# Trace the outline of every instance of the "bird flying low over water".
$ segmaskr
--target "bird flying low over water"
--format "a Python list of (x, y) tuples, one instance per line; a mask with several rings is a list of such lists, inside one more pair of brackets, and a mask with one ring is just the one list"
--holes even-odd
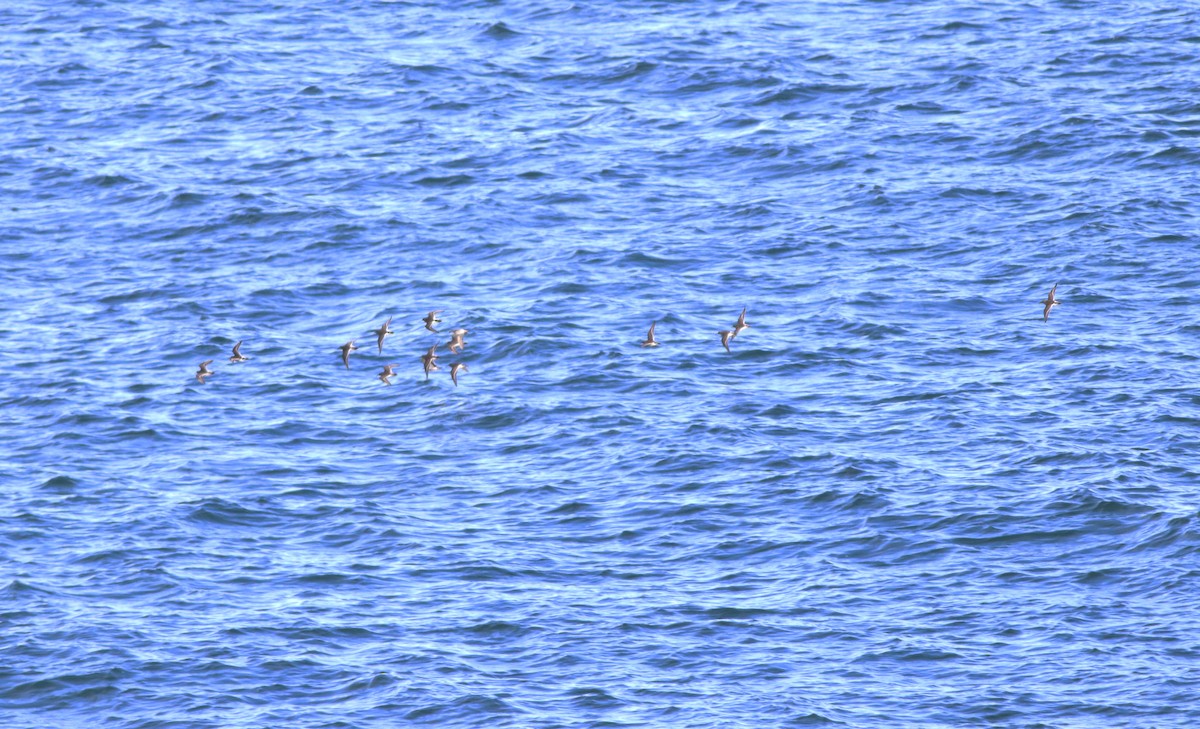
[(389, 327), (393, 317), (389, 317), (386, 323), (378, 329), (372, 331), (377, 337), (378, 350), (381, 355), (383, 342), (386, 336), (395, 333)]
[(201, 362), (198, 370), (196, 373), (196, 378), (201, 384), (205, 384), (205, 378), (213, 374), (213, 371), (208, 368), (208, 365), (212, 363), (212, 359)]
[(444, 310), (435, 310), (428, 313), (422, 320), (425, 324), (425, 328), (431, 332), (438, 333), (440, 330), (435, 329), (433, 325), (442, 321), (442, 320), (436, 317), (436, 314)]
[(457, 378), (460, 371), (464, 372), (468, 372), (467, 365), (463, 363), (452, 363), (450, 374), (455, 386), (458, 386)]
[(449, 348), (452, 353), (460, 353), (465, 346), (464, 335), (470, 331), (464, 328), (460, 328), (451, 331), (451, 339), (448, 345)]
[(440, 369), (436, 363), (437, 357), (436, 350), (437, 346), (435, 343), (421, 358), (423, 363), (426, 380), (428, 380), (430, 371)]
[(736, 337), (741, 331), (750, 327), (750, 325), (745, 321), (747, 308), (744, 307), (737, 321), (734, 326), (731, 336)]
[(346, 368), (349, 369), (349, 362), (348, 360), (350, 352), (359, 349), (355, 344), (355, 340), (351, 340), (340, 347), (341, 352), (341, 356)]
[(732, 352), (729, 346), (730, 339), (734, 336), (734, 332), (731, 330), (723, 330), (718, 332), (721, 338), (721, 342), (722, 344), (728, 352)]
[(396, 365), (394, 363), (385, 365), (383, 371), (380, 373), (379, 378), (385, 385), (391, 385), (390, 378), (396, 374), (393, 369)]
[(1047, 321), (1050, 311), (1052, 307), (1062, 303), (1055, 298), (1055, 293), (1058, 284), (1056, 283), (1049, 293), (1046, 299), (1039, 303), (1044, 304), (1043, 321)]
[(232, 355), (229, 359), (230, 363), (235, 363), (247, 361), (249, 358), (240, 353), (240, 349), (243, 341), (239, 340), (232, 349)]
[(656, 340), (654, 334), (656, 325), (656, 321), (651, 324), (651, 325), (648, 331), (646, 340), (640, 343), (642, 347), (654, 347), (659, 346), (660, 343)]

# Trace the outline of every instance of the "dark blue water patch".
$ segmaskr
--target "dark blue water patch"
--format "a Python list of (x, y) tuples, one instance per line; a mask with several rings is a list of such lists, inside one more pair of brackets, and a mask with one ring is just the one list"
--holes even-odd
[(476, 725), (481, 717), (490, 724), (507, 716), (521, 713), (499, 698), (481, 695), (465, 695), (453, 701), (428, 705), (411, 711), (402, 716), (405, 721), (444, 726), (446, 722), (461, 723)]
[(62, 709), (74, 706), (81, 702), (86, 703), (114, 697), (118, 692), (118, 683), (129, 676), (129, 672), (122, 669), (112, 669), (107, 671), (72, 674), (63, 674), (50, 678), (20, 683), (0, 693), (0, 704), (9, 710), (37, 709), (47, 711)]
[(115, 174), (106, 174), (86, 178), (83, 182), (103, 188), (123, 186), (123, 185), (136, 184), (135, 180), (123, 175)]
[(814, 712), (796, 716), (788, 720), (785, 725), (790, 726), (804, 727), (809, 726), (844, 726), (844, 723), (818, 713)]
[(463, 630), (468, 636), (472, 636), (489, 641), (497, 640), (504, 641), (526, 636), (532, 631), (529, 627), (504, 621), (489, 621), (480, 624), (464, 627)]
[(266, 511), (248, 508), (239, 504), (222, 499), (207, 499), (198, 506), (190, 510), (189, 519), (194, 521), (224, 526), (266, 526), (276, 521), (274, 515)]
[(65, 475), (59, 475), (45, 481), (40, 485), (40, 489), (54, 493), (63, 494), (67, 494), (74, 493), (79, 486), (79, 482), (75, 479)]
[(51, 595), (55, 593), (50, 590), (46, 590), (20, 580), (14, 579), (3, 587), (2, 591), (11, 598), (18, 598), (25, 595)]
[(894, 650), (876, 653), (867, 653), (856, 657), (855, 662), (895, 661), (906, 662), (940, 661), (958, 659), (964, 657), (958, 653), (934, 650), (910, 648), (899, 648)]
[(827, 95), (851, 94), (860, 93), (866, 90), (862, 85), (846, 85), (819, 83), (789, 85), (782, 89), (776, 90), (762, 96), (753, 102), (755, 106), (778, 104), (792, 104), (792, 102), (810, 102)]
[(1131, 551), (1139, 552), (1149, 549), (1153, 550), (1171, 548), (1171, 554), (1181, 556), (1196, 552), (1200, 545), (1200, 531), (1195, 528), (1195, 516), (1191, 516), (1171, 518), (1164, 523), (1157, 523), (1151, 528), (1143, 528), (1138, 535), (1139, 539), (1128, 546)]
[(1069, 495), (1063, 500), (1046, 503), (1046, 508), (1056, 513), (1066, 516), (1078, 514), (1086, 514), (1099, 516), (1132, 517), (1141, 514), (1153, 513), (1154, 509), (1148, 505), (1118, 498), (1105, 498), (1090, 489), (1083, 489)]

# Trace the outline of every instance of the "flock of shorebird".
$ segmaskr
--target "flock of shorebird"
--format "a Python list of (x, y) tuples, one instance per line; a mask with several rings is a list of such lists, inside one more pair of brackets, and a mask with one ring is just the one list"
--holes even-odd
[[(451, 339), (447, 346), (453, 353), (461, 353), (465, 345), (465, 335), (470, 331), (462, 327), (451, 331)], [(426, 380), (428, 380), (430, 371), (441, 369), (436, 362), (438, 355), (436, 351), (438, 346), (435, 342), (422, 357)], [(377, 338), (378, 351), (381, 355), (384, 339), (395, 332), (389, 328), (393, 318), (389, 318), (379, 329), (373, 331)], [(434, 324), (443, 321), (435, 316), (443, 310), (430, 311), (422, 320), (427, 331), (440, 334), (442, 330), (434, 329)], [(349, 370), (349, 355), (351, 351), (358, 349), (354, 339), (340, 346), (342, 361)], [(390, 378), (396, 374), (393, 368), (399, 365), (390, 363), (385, 365), (378, 377), (386, 385), (391, 385)], [(456, 362), (451, 365), (450, 374), (455, 386), (458, 387), (458, 373), (469, 371), (464, 363)]]
[[(466, 346), (465, 337), (469, 330), (464, 327), (450, 331), (451, 338), (447, 347), (454, 353), (461, 353)], [(437, 360), (439, 356), (437, 352), (438, 344), (434, 343), (422, 357), (425, 375), (428, 381), (430, 371), (438, 370)], [(390, 327), (393, 317), (391, 317), (378, 329), (371, 331), (376, 335), (378, 351), (381, 355), (385, 337), (395, 333)], [(433, 325), (442, 321), (437, 315), (443, 310), (430, 311), (423, 319), (425, 329), (434, 333), (442, 333)], [(338, 347), (345, 367), (350, 368), (349, 356), (352, 351), (359, 349), (354, 339)], [(200, 363), (195, 378), (202, 384), (206, 384), (206, 378), (215, 373), (208, 367), (214, 360), (210, 359)], [(391, 385), (391, 378), (395, 376), (396, 363), (390, 363), (385, 365), (378, 377), (385, 385)], [(239, 340), (233, 347), (232, 354), (229, 358), (229, 363), (238, 363), (250, 360), (240, 350), (244, 340)], [(457, 388), (459, 373), (469, 371), (465, 363), (457, 362), (450, 365), (450, 376)]]
[[(747, 307), (743, 308), (737, 320), (731, 329), (718, 331), (721, 343), (727, 351), (731, 352), (729, 342), (750, 326), (746, 321)], [(466, 347), (465, 336), (470, 330), (463, 328), (458, 328), (450, 331), (451, 338), (447, 346), (451, 352), (458, 354)], [(437, 364), (437, 342), (421, 357), (425, 376), (429, 380), (429, 372), (441, 369)], [(385, 337), (395, 333), (391, 328), (392, 316), (380, 328), (372, 331), (376, 335), (378, 351), (381, 355)], [(1043, 322), (1047, 321), (1052, 307), (1062, 303), (1055, 298), (1057, 282), (1043, 301)], [(422, 320), (425, 329), (436, 334), (443, 332), (433, 325), (443, 321), (436, 316), (444, 310), (435, 310), (428, 313)], [(349, 356), (352, 351), (359, 349), (355, 344), (356, 340), (351, 340), (338, 348), (345, 367), (350, 369)], [(210, 359), (201, 363), (195, 377), (202, 384), (215, 372), (208, 367), (214, 360)], [(391, 379), (395, 374), (396, 363), (388, 363), (377, 377), (386, 385), (391, 385)], [(655, 337), (656, 320), (650, 326), (645, 340), (641, 342), (641, 347), (655, 347), (661, 344)], [(450, 375), (453, 382), (457, 388), (459, 373), (469, 371), (465, 363), (456, 362), (450, 365)], [(248, 357), (241, 354), (240, 349), (244, 340), (239, 340), (233, 347), (229, 362), (236, 363), (248, 361)]]

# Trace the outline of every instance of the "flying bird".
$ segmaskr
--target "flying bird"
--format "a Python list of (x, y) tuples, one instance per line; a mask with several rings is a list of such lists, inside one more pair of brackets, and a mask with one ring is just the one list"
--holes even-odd
[(391, 385), (390, 378), (395, 375), (393, 368), (397, 365), (393, 364), (387, 364), (379, 375), (379, 379), (386, 385)]
[(749, 328), (750, 325), (745, 322), (747, 308), (744, 307), (732, 331), (732, 337), (736, 337), (743, 329)]
[(435, 343), (421, 358), (423, 363), (426, 380), (428, 380), (430, 371), (440, 369), (436, 363), (437, 357), (436, 350), (437, 346)]
[(395, 333), (389, 327), (392, 320), (391, 316), (383, 326), (376, 330), (372, 331), (377, 335), (378, 350), (381, 355), (382, 349), (382, 345), (386, 336)]
[(723, 330), (718, 332), (721, 338), (721, 342), (727, 351), (731, 352), (729, 345), (730, 339), (734, 336), (734, 332), (731, 330)]
[(351, 340), (340, 347), (342, 359), (347, 369), (349, 369), (349, 362), (348, 360), (350, 352), (359, 349), (354, 343), (357, 340)]
[(230, 363), (235, 363), (247, 361), (249, 358), (240, 353), (240, 349), (243, 342), (240, 340), (232, 349), (232, 355), (229, 359)]
[(436, 310), (428, 313), (427, 316), (422, 319), (426, 329), (432, 332), (438, 333), (440, 330), (434, 329), (433, 324), (443, 321), (435, 316), (443, 310)]
[(468, 372), (467, 365), (463, 363), (452, 363), (450, 373), (455, 386), (458, 386), (457, 378), (459, 371)]
[(1061, 302), (1055, 299), (1055, 292), (1058, 284), (1056, 283), (1049, 293), (1046, 299), (1041, 302), (1044, 306), (1043, 318), (1044, 322), (1048, 320), (1049, 313), (1052, 307), (1061, 303)]
[(654, 347), (659, 346), (660, 343), (656, 340), (654, 335), (656, 322), (653, 322), (648, 331), (646, 340), (640, 343), (642, 347)]
[(460, 353), (465, 346), (464, 335), (470, 331), (464, 328), (460, 328), (451, 331), (451, 339), (448, 346), (452, 353)]
[(205, 378), (213, 374), (213, 371), (208, 368), (208, 365), (212, 363), (212, 359), (200, 363), (198, 371), (196, 373), (196, 378), (201, 384), (205, 384)]

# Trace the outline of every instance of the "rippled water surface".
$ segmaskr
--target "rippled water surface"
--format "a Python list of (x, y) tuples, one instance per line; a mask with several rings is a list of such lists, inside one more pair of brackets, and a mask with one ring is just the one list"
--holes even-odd
[[(0, 716), (4, 727), (1195, 727), (1199, 721), (1199, 303), (1200, 11), (1186, 4), (871, 2), (106, 2), (17, 3), (0, 12), (0, 357)], [(426, 379), (419, 356), (437, 343), (440, 367)], [(750, 328), (720, 345), (744, 306)], [(1041, 302), (1056, 282), (1059, 305), (1044, 322)], [(464, 351), (447, 350), (452, 328), (468, 329)], [(391, 317), (394, 332), (379, 351), (373, 331)], [(441, 309), (440, 335), (422, 327), (428, 311)], [(652, 321), (661, 347), (639, 347)], [(238, 340), (249, 362), (227, 361)], [(338, 346), (358, 342), (345, 368)]]

